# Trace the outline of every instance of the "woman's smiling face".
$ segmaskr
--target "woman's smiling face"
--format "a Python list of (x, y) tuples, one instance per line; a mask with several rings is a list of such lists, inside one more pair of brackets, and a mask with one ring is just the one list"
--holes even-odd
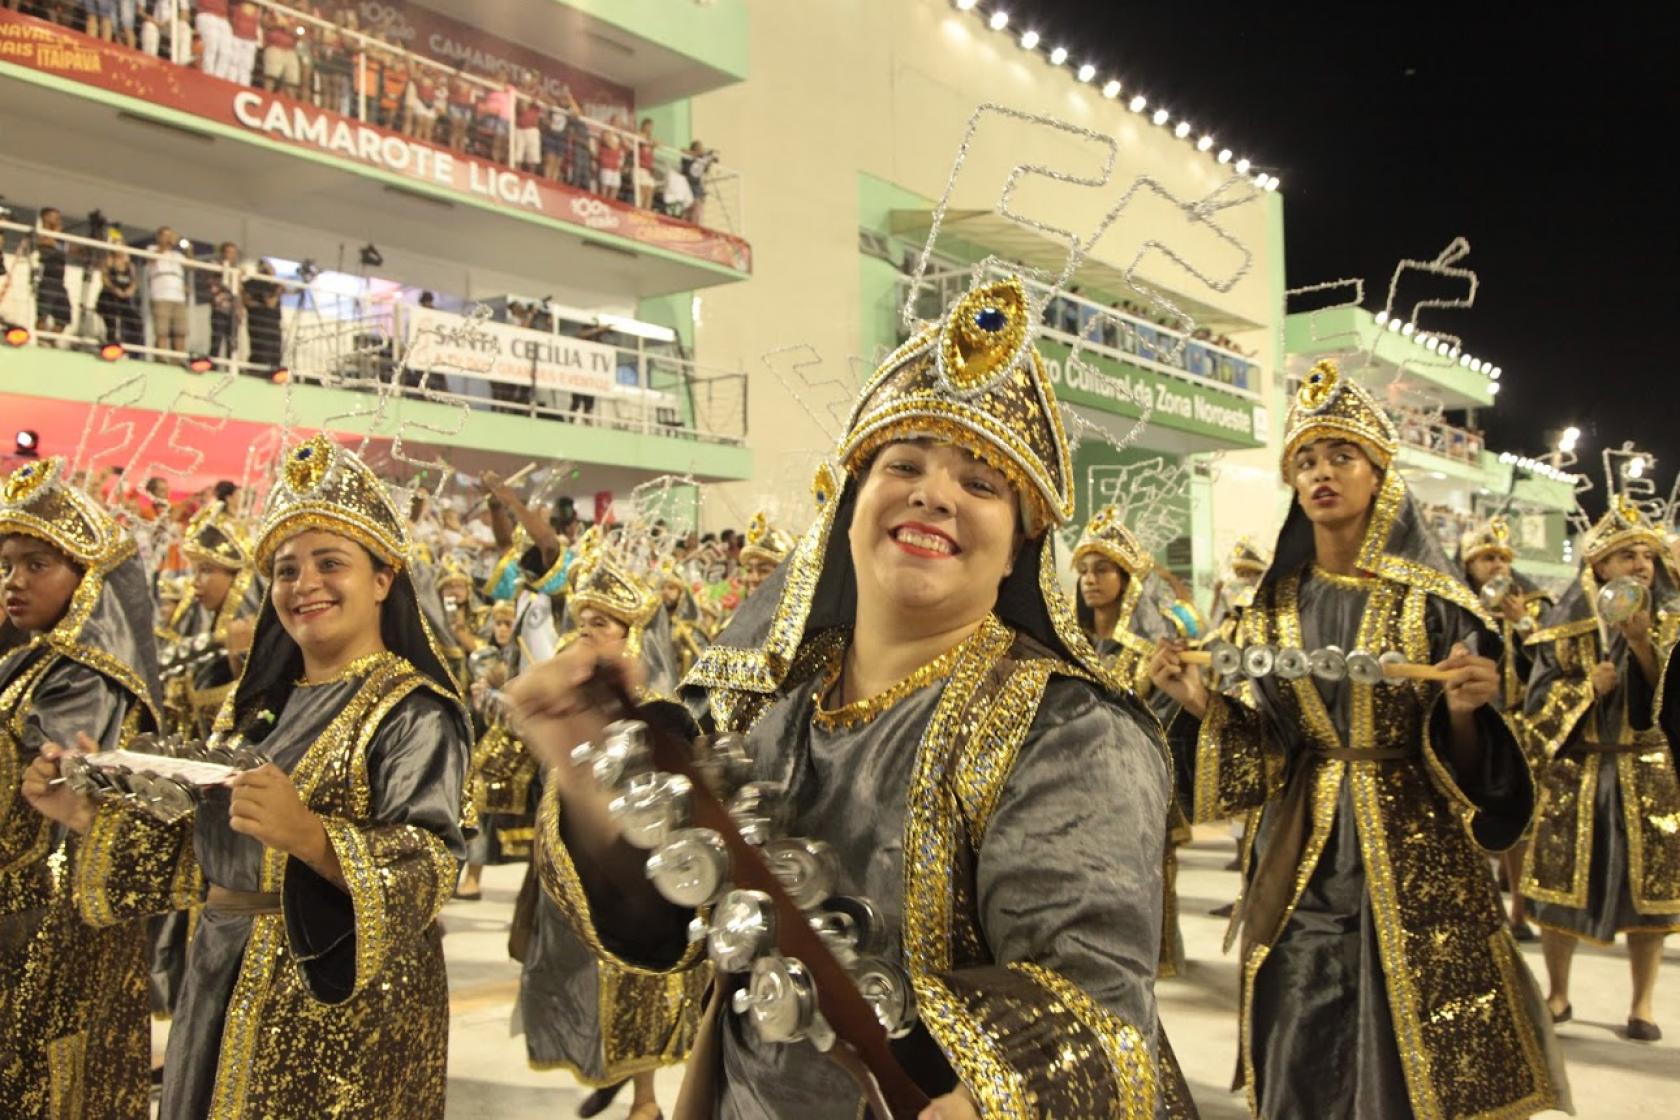
[(1012, 570), (1019, 540), (1019, 499), (1002, 472), (964, 449), (929, 439), (890, 443), (876, 455), (860, 485), (848, 537), (860, 595), (874, 595), (901, 612), (934, 614), (953, 625), (981, 618), (995, 606), (1000, 583)]

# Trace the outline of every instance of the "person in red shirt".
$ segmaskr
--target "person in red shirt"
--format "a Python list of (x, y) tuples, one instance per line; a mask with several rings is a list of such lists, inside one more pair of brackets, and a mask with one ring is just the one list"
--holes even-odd
[(652, 118), (642, 118), (636, 141), (634, 179), (637, 207), (651, 210), (656, 182), (654, 168), (655, 140), (653, 134), (654, 123)]
[(605, 129), (600, 139), (597, 152), (598, 170), (598, 193), (617, 200), (623, 183), (622, 171), (624, 163), (625, 150), (618, 132), (613, 129)]
[(539, 171), (542, 157), (540, 128), (543, 111), (536, 99), (537, 90), (534, 76), (528, 71), (520, 82), (516, 100), (515, 121), (510, 162), (514, 167), (534, 173)]
[(233, 52), (234, 44), (230, 28), (229, 13), (229, 0), (198, 0), (193, 23), (201, 44), (200, 67), (204, 73), (229, 80), (239, 80), (233, 77)]
[(458, 151), (465, 151), (467, 135), (473, 120), (479, 91), (475, 85), (459, 75), (452, 80), (449, 98), (449, 146)]
[(270, 91), (278, 92), (282, 90), (294, 98), (298, 95), (301, 82), (301, 64), (298, 52), (298, 32), (291, 19), (272, 9), (266, 13), (263, 22), (264, 45), (263, 54), (263, 76)]
[(239, 0), (229, 16), (232, 38), (231, 61), (224, 77), (239, 84), (252, 85), (253, 81), (261, 32), (262, 10), (251, 0)]
[(417, 67), (414, 78), (408, 85), (405, 97), (406, 116), (404, 134), (417, 139), (430, 141), (434, 139), (437, 115), (434, 105), (437, 88), (437, 75), (427, 68)]

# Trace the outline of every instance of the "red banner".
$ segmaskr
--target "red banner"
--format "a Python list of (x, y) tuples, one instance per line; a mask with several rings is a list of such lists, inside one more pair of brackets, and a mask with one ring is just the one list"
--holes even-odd
[(751, 271), (751, 248), (744, 240), (508, 168), (471, 155), (413, 139), (280, 95), (267, 93), (205, 75), (199, 71), (0, 8), (0, 61), (94, 86), (148, 103), (175, 109), (296, 147), (314, 149), (350, 163), (373, 167), (419, 182), (494, 202), (502, 208), (539, 214), (585, 230), (606, 233), (743, 271)]

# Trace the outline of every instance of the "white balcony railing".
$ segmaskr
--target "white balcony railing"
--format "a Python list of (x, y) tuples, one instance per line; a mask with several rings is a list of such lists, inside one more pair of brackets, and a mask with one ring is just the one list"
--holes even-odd
[[(404, 301), (404, 289), (387, 283), (377, 293), (339, 274), (287, 277), (149, 248), (144, 249), (0, 220), (0, 236), (10, 243), (0, 284), (0, 320), (31, 329), (33, 345), (111, 353), (112, 357), (177, 364), (208, 374), (214, 371), (460, 403), (472, 408), (739, 446), (746, 438), (746, 372), (701, 366), (683, 357), (672, 344), (628, 333), (625, 322), (607, 314), (586, 319), (534, 306), (520, 323), (418, 308)], [(163, 337), (169, 317), (152, 297), (158, 260), (169, 274), (179, 267), (185, 306), (185, 339)], [(543, 343), (565, 359), (585, 350), (595, 376), (586, 384), (568, 387), (562, 363), (542, 360)], [(488, 363), (462, 356), (493, 346), (531, 357), (510, 374), (508, 362)], [(108, 285), (109, 266), (126, 263), (133, 287)], [(437, 345), (444, 335), (456, 335), (454, 346)]]

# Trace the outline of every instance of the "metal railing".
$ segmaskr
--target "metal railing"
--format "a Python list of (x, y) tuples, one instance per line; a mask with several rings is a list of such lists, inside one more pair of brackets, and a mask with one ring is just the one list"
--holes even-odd
[[(1226, 346), (1152, 321), (1119, 305), (1106, 305), (1065, 291), (1053, 295), (1049, 286), (1022, 275), (1022, 281), (1034, 301), (1042, 306), (1040, 335), (1072, 345), (1078, 344), (1082, 353), (1095, 353), (1196, 384), (1216, 383), (1224, 391), (1256, 401), (1260, 400), (1260, 364)], [(916, 294), (915, 313), (924, 320), (938, 317), (972, 286), (971, 271), (962, 269), (926, 274)], [(1001, 264), (987, 268), (987, 279), (1003, 278), (1013, 271)], [(900, 277), (898, 298), (901, 304), (910, 286), (910, 277)]]
[[(565, 105), (537, 96), (534, 90), (474, 74), (396, 45), (356, 27), (354, 8), (346, 8), (332, 21), (270, 0), (249, 0), (264, 11), (257, 42), (262, 43), (270, 26), (293, 29), (302, 86), (266, 83), (271, 92), (284, 92), (316, 107), (455, 151), (468, 151), (496, 163), (738, 237), (745, 237), (742, 174), (718, 162), (716, 153), (671, 147), (630, 128), (589, 117), (573, 98)], [(264, 87), (265, 51), (203, 50), (180, 0), (174, 25), (155, 11), (143, 21), (137, 49), (244, 85)], [(615, 158), (606, 154), (615, 142), (621, 160), (616, 186), (605, 165)], [(540, 117), (533, 131), (516, 127), (525, 108)], [(432, 87), (430, 102), (421, 98), (421, 81)]]
[[(379, 296), (333, 293), (314, 276), (307, 280), (250, 272), (245, 264), (197, 260), (177, 248), (140, 248), (0, 219), (0, 236), (25, 235), (5, 259), (5, 276), (0, 278), (0, 320), (29, 327), (36, 345), (96, 351), (120, 343), (116, 358), (142, 358), (213, 371), (362, 391), (376, 391), (500, 412), (738, 446), (746, 442), (746, 372), (701, 366), (657, 343), (626, 334), (627, 346), (597, 340), (589, 344), (610, 352), (616, 382), (600, 391), (572, 391), (516, 382), (440, 363), (417, 367), (410, 318), (416, 311), (395, 292)], [(574, 340), (583, 332), (613, 334), (605, 316), (593, 323), (548, 314), (538, 327), (491, 324), (494, 328)], [(184, 306), (177, 311), (151, 295), (158, 275), (172, 275), (178, 265)], [(127, 260), (133, 284), (106, 290), (107, 266)], [(428, 313), (470, 331), (481, 318)], [(183, 325), (184, 337), (173, 337), (174, 326)]]

